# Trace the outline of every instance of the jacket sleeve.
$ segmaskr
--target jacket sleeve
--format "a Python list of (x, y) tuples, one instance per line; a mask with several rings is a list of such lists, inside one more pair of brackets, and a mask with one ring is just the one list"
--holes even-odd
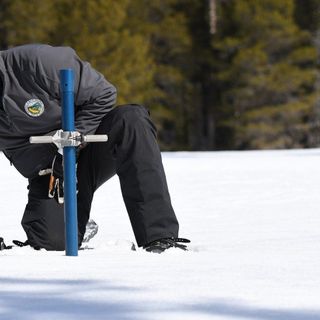
[[(73, 68), (75, 75), (75, 126), (76, 130), (84, 134), (94, 133), (98, 127), (102, 119), (115, 105), (117, 93), (115, 87), (109, 82), (105, 78), (102, 74), (98, 72), (87, 62), (81, 60), (77, 55), (74, 50), (68, 47), (61, 47), (41, 46), (39, 49), (39, 55), (45, 70), (46, 77), (45, 81), (50, 82), (53, 80), (56, 93), (60, 98), (60, 91), (59, 70), (67, 68)], [(52, 84), (47, 86), (52, 87)]]

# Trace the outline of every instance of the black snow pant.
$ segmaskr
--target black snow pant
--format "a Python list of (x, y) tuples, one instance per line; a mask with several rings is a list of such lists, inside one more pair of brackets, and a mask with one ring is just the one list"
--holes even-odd
[[(148, 112), (144, 107), (137, 105), (124, 105), (114, 109), (105, 116), (97, 130), (96, 134), (108, 134), (109, 140), (105, 143), (91, 143), (81, 150), (78, 160), (77, 174), (78, 182), (78, 212), (79, 246), (85, 232), (86, 224), (89, 218), (94, 192), (105, 182), (117, 173), (119, 177), (122, 194), (138, 246), (142, 246), (154, 240), (166, 237), (177, 237), (179, 226), (171, 202), (169, 194), (159, 148), (156, 141), (156, 130), (149, 116)], [(29, 190), (28, 201), (22, 221), (22, 225), (27, 234), (29, 242), (33, 247), (38, 247), (50, 250), (64, 250), (64, 227), (63, 206), (58, 204), (55, 199), (47, 199), (49, 176), (39, 176), (29, 181)]]

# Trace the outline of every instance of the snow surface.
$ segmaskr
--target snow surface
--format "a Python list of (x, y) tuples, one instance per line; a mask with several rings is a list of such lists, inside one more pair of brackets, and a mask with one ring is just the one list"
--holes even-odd
[[(130, 250), (130, 243), (134, 238), (122, 200), (118, 180), (116, 176), (97, 191), (91, 216), (100, 226), (98, 234), (89, 244), (92, 250), (79, 251), (79, 257), (66, 257), (63, 252), (35, 251), (29, 248), (17, 248), (0, 252), (0, 319), (28, 320), (103, 319), (143, 320), (148, 319), (198, 319), (320, 320), (320, 150), (230, 152), (176, 153), (164, 153), (163, 158), (173, 203), (180, 222), (180, 236), (192, 239), (189, 252), (173, 249), (160, 255), (148, 253), (140, 249), (135, 252)], [(20, 223), (27, 196), (27, 181), (18, 175), (2, 156), (0, 162), (1, 190), (1, 236), (9, 243), (11, 239), (26, 239)]]

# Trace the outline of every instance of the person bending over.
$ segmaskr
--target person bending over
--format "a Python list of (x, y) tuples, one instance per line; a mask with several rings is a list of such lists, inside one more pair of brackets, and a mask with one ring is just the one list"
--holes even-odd
[(159, 148), (156, 139), (156, 129), (146, 108), (137, 104), (128, 104), (115, 107), (116, 99), (116, 89), (103, 75), (91, 67), (89, 63), (81, 60), (73, 49), (68, 47), (54, 47), (47, 45), (25, 45), (0, 52), (0, 87), (2, 96), (0, 108), (0, 148), (17, 170), (29, 180), (28, 200), (22, 220), (22, 225), (27, 235), (27, 243), (36, 248), (44, 248), (48, 250), (61, 250), (65, 249), (63, 206), (57, 200), (63, 188), (63, 177), (62, 156), (54, 144), (29, 144), (29, 136), (54, 135), (61, 127), (61, 116), (59, 70), (70, 68), (74, 70), (75, 78), (75, 129), (82, 134), (107, 134), (109, 138), (107, 143), (90, 143), (78, 149), (77, 164), (78, 240), (81, 245), (89, 218), (94, 192), (116, 173), (119, 177), (122, 194), (138, 246), (152, 252), (161, 252), (169, 248), (176, 247), (186, 250), (186, 245), (181, 243), (189, 240), (178, 238), (179, 225), (171, 203)]

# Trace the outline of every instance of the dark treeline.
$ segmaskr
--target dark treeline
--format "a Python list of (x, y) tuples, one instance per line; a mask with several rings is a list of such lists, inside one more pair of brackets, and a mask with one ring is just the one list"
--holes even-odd
[(320, 47), (320, 0), (116, 0), (0, 0), (0, 46), (2, 50), (14, 46), (29, 43), (47, 43), (53, 45), (65, 45), (73, 47), (82, 59), (87, 60), (118, 87), (118, 104), (130, 102), (145, 104), (150, 110), (159, 130), (159, 139), (163, 150), (255, 149), (315, 147), (320, 145), (320, 99), (318, 94), (320, 87), (319, 65)]

